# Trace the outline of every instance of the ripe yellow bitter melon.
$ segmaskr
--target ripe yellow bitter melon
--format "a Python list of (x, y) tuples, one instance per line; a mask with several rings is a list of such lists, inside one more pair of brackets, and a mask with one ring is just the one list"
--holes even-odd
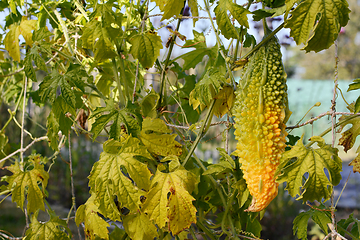
[(282, 57), (277, 37), (273, 37), (256, 51), (250, 58), (248, 62), (244, 67), (241, 79), (236, 92), (236, 101), (234, 107), (235, 125), (235, 137), (237, 141), (237, 148), (235, 153), (239, 158), (246, 182), (253, 199), (251, 204), (247, 211), (256, 212), (263, 210), (276, 196), (278, 192), (278, 183), (275, 182), (275, 172), (282, 154), (285, 150), (286, 144), (285, 138), (287, 134), (285, 130), (285, 124), (289, 115), (287, 96), (286, 75), (282, 62)]

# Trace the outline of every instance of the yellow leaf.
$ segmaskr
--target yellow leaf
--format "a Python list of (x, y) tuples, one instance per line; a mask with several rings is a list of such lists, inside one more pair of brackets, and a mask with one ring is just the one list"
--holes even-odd
[(149, 219), (145, 214), (138, 212), (137, 214), (124, 217), (123, 222), (124, 227), (126, 231), (129, 235), (131, 239), (138, 240), (143, 240), (153, 239), (158, 236), (156, 227)]
[(6, 34), (4, 41), (5, 47), (5, 48), (8, 52), (10, 56), (15, 60), (13, 61), (20, 61), (20, 52), (19, 41), (20, 29), (19, 25), (14, 23), (15, 24), (10, 25), (9, 29), (11, 30)]
[(182, 154), (182, 145), (175, 140), (177, 134), (167, 134), (172, 132), (161, 119), (157, 119), (145, 118), (142, 124), (142, 130), (139, 136), (142, 142), (147, 148), (151, 152), (157, 155), (164, 156), (174, 155), (179, 156)]
[(196, 181), (196, 176), (192, 173), (179, 166), (175, 171), (168, 173), (163, 173), (158, 169), (153, 179), (152, 178), (151, 188), (146, 197), (146, 200), (142, 209), (148, 214), (150, 220), (154, 220), (155, 224), (157, 224), (159, 228), (165, 227), (166, 223), (168, 223), (169, 230), (175, 235), (179, 234), (184, 229), (189, 228), (191, 224), (196, 222), (196, 209), (191, 202), (195, 200), (190, 194), (195, 187)]
[(20, 34), (24, 37), (26, 44), (30, 46), (31, 47), (33, 42), (32, 39), (32, 32), (30, 32), (36, 29), (37, 20), (29, 20), (23, 19), (20, 24), (19, 30), (20, 28)]
[[(360, 173), (360, 155), (359, 155), (349, 163), (349, 166), (353, 166), (353, 170), (354, 174), (356, 172)], [(357, 154), (358, 153), (360, 152), (360, 145), (357, 150)]]
[(231, 108), (233, 104), (235, 98), (234, 89), (230, 86), (225, 86), (220, 91), (215, 97), (215, 99), (217, 99), (214, 106), (214, 115), (220, 118), (221, 117), (227, 113)]

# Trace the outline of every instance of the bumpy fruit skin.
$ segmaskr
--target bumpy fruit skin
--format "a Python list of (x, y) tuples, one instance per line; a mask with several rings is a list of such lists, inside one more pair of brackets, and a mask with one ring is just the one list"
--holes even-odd
[(286, 74), (283, 67), (280, 46), (276, 37), (273, 37), (251, 56), (246, 66), (244, 67), (242, 77), (236, 92), (236, 100), (233, 113), (235, 117), (235, 137), (238, 142), (235, 153), (239, 158), (244, 176), (253, 199), (251, 204), (247, 211), (256, 212), (263, 210), (276, 196), (278, 192), (278, 183), (275, 182), (275, 172), (280, 162), (281, 155), (285, 151), (286, 143), (285, 138), (287, 134), (285, 130), (285, 124), (289, 115), (287, 97)]

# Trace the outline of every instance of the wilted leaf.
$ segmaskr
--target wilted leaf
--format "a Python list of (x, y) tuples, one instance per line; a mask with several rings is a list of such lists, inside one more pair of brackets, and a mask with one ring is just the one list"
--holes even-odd
[(302, 43), (306, 43), (304, 48), (306, 52), (313, 51), (318, 52), (329, 47), (333, 44), (337, 37), (341, 27), (344, 27), (348, 23), (350, 10), (349, 11), (347, 0), (327, 0), (323, 1), (319, 0), (304, 0), (291, 12), (291, 16), (285, 26), (291, 30), (290, 35), (298, 45)]
[[(7, 167), (7, 171), (8, 170), (14, 174), (7, 178), (9, 188), (12, 192), (12, 201), (17, 203), (17, 204), (22, 210), (23, 208), (26, 197), (27, 203), (27, 207), (28, 213), (34, 213), (40, 209), (45, 211), (44, 200), (45, 196), (45, 192), (44, 192), (48, 182), (49, 174), (44, 170), (44, 166), (40, 164), (40, 160), (36, 157), (34, 158), (29, 158), (28, 163), (31, 167), (30, 166), (25, 170), (21, 169), (18, 161), (15, 161), (15, 163)], [(41, 187), (38, 186), (40, 182)]]
[(205, 75), (200, 81), (196, 83), (195, 88), (191, 91), (190, 96), (189, 102), (193, 106), (193, 110), (200, 106), (203, 108), (205, 106), (209, 105), (210, 103), (219, 92), (221, 88), (221, 84), (225, 82), (225, 77), (221, 74), (216, 69), (210, 68)]
[(229, 112), (232, 106), (235, 99), (235, 97), (234, 90), (232, 86), (224, 86), (214, 98), (216, 99), (216, 101), (214, 107), (214, 115), (220, 118), (224, 115)]
[(160, 49), (162, 49), (162, 42), (160, 36), (156, 35), (158, 34), (154, 32), (149, 32), (140, 34), (134, 36), (129, 40), (132, 45), (130, 51), (134, 58), (139, 60), (142, 65), (144, 68), (148, 68), (152, 67), (155, 61), (160, 54)]
[[(330, 198), (333, 187), (339, 183), (341, 179), (342, 162), (338, 155), (337, 156), (338, 150), (325, 143), (325, 141), (320, 137), (315, 136), (311, 138), (311, 141), (317, 142), (319, 148), (315, 149), (310, 147), (305, 147), (302, 142), (302, 138), (290, 150), (285, 152), (282, 157), (280, 166), (278, 168), (277, 172), (281, 171), (281, 175), (278, 177), (277, 181), (281, 183), (283, 182), (287, 182), (286, 188), (292, 197), (299, 196), (298, 199), (302, 199), (304, 202), (316, 200), (320, 202), (324, 199), (324, 202)], [(327, 169), (328, 173), (328, 177), (324, 169)]]
[(139, 144), (139, 139), (129, 136), (121, 142), (116, 141), (112, 139), (105, 142), (103, 146), (104, 151), (100, 154), (100, 160), (94, 164), (89, 179), (90, 192), (95, 195), (100, 210), (103, 215), (115, 221), (120, 219), (120, 213), (115, 202), (116, 199), (120, 208), (125, 207), (130, 210), (131, 213), (139, 209), (140, 201), (140, 197), (145, 195), (145, 192), (141, 189), (148, 190), (150, 185), (150, 180), (151, 174), (147, 167), (147, 165), (135, 159), (134, 156), (142, 156), (150, 159), (151, 157), (147, 150)]
[(182, 152), (182, 145), (175, 140), (177, 134), (170, 134), (172, 131), (168, 128), (163, 120), (156, 118), (158, 119), (144, 118), (142, 125), (142, 129), (139, 138), (149, 151), (157, 155), (165, 156), (174, 155), (180, 156)]

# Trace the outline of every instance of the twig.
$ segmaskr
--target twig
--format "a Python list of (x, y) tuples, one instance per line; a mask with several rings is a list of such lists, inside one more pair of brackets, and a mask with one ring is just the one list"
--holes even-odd
[(351, 171), (349, 171), (349, 174), (347, 179), (342, 189), (336, 202), (334, 207), (336, 208), (337, 205), (340, 199), (340, 197), (341, 197), (344, 190), (347, 185), (348, 182), (351, 174)]
[[(20, 148), (23, 149), (24, 141), (24, 129), (25, 117), (26, 99), (27, 87), (28, 79), (25, 75), (24, 80), (24, 87), (23, 106), (22, 116), (21, 133), (21, 139)], [(23, 156), (23, 152), (24, 151), (20, 152), (20, 165), (23, 171), (23, 164), (24, 160)]]
[(21, 148), (12, 153), (5, 157), (0, 160), (0, 164), (1, 163), (6, 160), (10, 158), (20, 152), (24, 152), (28, 150), (34, 143), (45, 140), (48, 140), (48, 137), (46, 136), (42, 136), (44, 137), (36, 138), (28, 145), (24, 148)]
[(355, 115), (360, 116), (360, 113), (356, 113), (342, 112), (335, 112), (329, 111), (324, 113), (323, 113), (301, 124), (293, 126), (289, 126), (285, 128), (288, 129), (292, 129), (299, 128), (306, 125), (311, 123), (325, 116), (332, 115)]
[[(166, 124), (167, 126), (180, 129), (190, 129), (191, 127), (184, 126), (171, 124)], [(226, 124), (229, 122), (225, 121), (218, 121), (220, 122), (211, 123), (210, 126), (213, 126), (222, 124)], [(194, 128), (198, 129), (202, 127), (201, 126), (197, 126)]]
[[(70, 131), (68, 135), (69, 149), (69, 162), (70, 174), (71, 186), (72, 202), (72, 206), (70, 210), (68, 216), (68, 220), (66, 221), (69, 221), (70, 215), (73, 208), (75, 215), (77, 210), (76, 203), (75, 191), (74, 184), (73, 174), (72, 161), (71, 143), (71, 138)], [(78, 226), (77, 227), (78, 235), (80, 240), (82, 239), (81, 236), (80, 230)]]
[(20, 240), (24, 238), (22, 237), (13, 237), (9, 236), (4, 233), (0, 232), (0, 236), (6, 239), (13, 240)]

